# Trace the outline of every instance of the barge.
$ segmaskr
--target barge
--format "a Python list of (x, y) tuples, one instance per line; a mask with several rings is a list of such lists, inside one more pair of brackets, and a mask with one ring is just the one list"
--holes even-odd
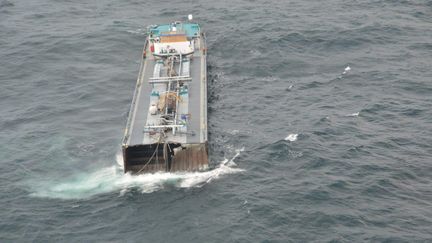
[(183, 171), (199, 171), (208, 169), (207, 92), (207, 81), (206, 44), (205, 35), (198, 24), (193, 22), (190, 14), (186, 22), (177, 21), (171, 24), (155, 25), (148, 27), (140, 69), (122, 144), (124, 171), (134, 174), (162, 171), (170, 172)]

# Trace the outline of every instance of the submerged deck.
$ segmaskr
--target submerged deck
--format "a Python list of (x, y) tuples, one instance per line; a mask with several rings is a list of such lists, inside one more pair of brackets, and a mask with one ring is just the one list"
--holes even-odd
[[(167, 71), (167, 59), (152, 54), (149, 37), (147, 40), (143, 52), (147, 54), (142, 60), (123, 142), (124, 170), (128, 172), (138, 173), (142, 172), (163, 171), (199, 170), (207, 168), (208, 164), (207, 133), (207, 82), (205, 37), (202, 33), (190, 39), (194, 42), (193, 54), (177, 56)], [(162, 95), (172, 93), (177, 103), (175, 111), (171, 111), (174, 123), (163, 124), (159, 121), (164, 120), (164, 116), (152, 114), (151, 106), (155, 104)], [(177, 92), (169, 92), (169, 87), (174, 87)], [(172, 70), (176, 71), (174, 76), (168, 74)]]

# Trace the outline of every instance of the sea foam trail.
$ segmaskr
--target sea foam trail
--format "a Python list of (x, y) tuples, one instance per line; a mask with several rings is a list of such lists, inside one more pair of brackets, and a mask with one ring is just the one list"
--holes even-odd
[(81, 174), (68, 181), (57, 183), (53, 186), (52, 185), (47, 187), (41, 186), (31, 195), (37, 197), (41, 197), (65, 199), (85, 199), (100, 194), (119, 191), (120, 197), (132, 189), (137, 189), (143, 193), (149, 193), (160, 190), (169, 185), (181, 188), (200, 187), (223, 175), (237, 173), (244, 171), (243, 169), (237, 168), (234, 161), (244, 149), (239, 149), (232, 158), (223, 160), (215, 169), (202, 172), (182, 172), (170, 173), (162, 172), (138, 175), (124, 174), (122, 169), (121, 156), (116, 155), (118, 166), (114, 166), (103, 168), (94, 172)]

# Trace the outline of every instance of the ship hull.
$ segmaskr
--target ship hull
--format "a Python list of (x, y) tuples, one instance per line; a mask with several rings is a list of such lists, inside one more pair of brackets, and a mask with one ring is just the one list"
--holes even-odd
[[(208, 147), (207, 143), (201, 143), (199, 144), (145, 144), (126, 147), (123, 148), (124, 165), (125, 172), (138, 173), (148, 173), (162, 171), (170, 172), (185, 171), (202, 171), (208, 169)], [(167, 146), (165, 150), (163, 146)]]
[[(124, 168), (124, 172), (137, 173), (144, 173), (162, 171), (170, 172), (183, 171), (200, 171), (208, 168), (207, 114), (207, 72), (205, 35), (201, 33), (197, 36), (190, 39), (194, 42), (194, 52), (186, 55), (179, 55), (171, 65), (172, 70), (178, 70), (177, 76), (165, 76), (167, 59), (154, 54), (151, 39), (147, 38), (143, 51), (144, 55), (142, 60), (122, 145)], [(174, 97), (170, 101), (167, 97), (162, 104), (166, 107), (160, 109), (163, 91), (166, 87)], [(166, 125), (158, 122), (169, 113), (174, 121)], [(158, 113), (167, 113), (155, 116), (151, 107), (156, 99), (158, 103)], [(170, 86), (175, 88), (171, 93)], [(173, 108), (168, 105), (173, 102)], [(160, 96), (152, 97), (156, 93)]]

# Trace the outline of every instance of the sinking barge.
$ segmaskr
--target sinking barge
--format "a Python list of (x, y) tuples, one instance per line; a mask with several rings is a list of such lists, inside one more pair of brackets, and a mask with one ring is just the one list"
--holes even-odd
[(178, 171), (195, 171), (204, 170), (208, 168), (207, 95), (207, 80), (206, 45), (205, 36), (198, 24), (192, 22), (191, 14), (188, 22), (177, 22), (169, 24), (149, 26), (138, 77), (122, 145), (124, 172), (143, 173), (161, 171), (173, 172)]

